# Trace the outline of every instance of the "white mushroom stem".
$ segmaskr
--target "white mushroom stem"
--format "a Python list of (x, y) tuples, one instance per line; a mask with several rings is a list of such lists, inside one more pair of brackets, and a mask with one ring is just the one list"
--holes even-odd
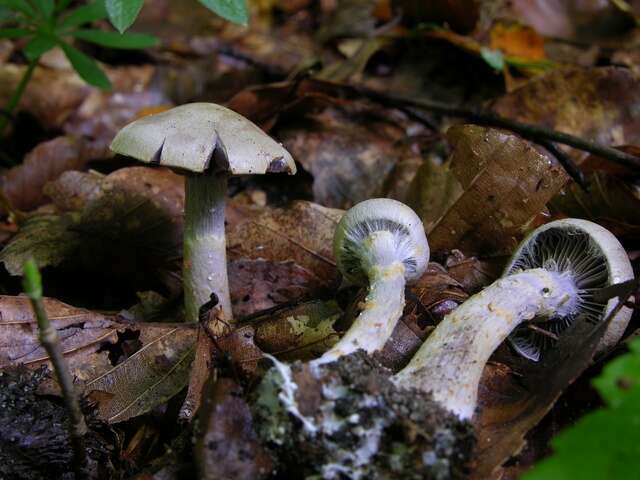
[(227, 183), (227, 174), (212, 174), (205, 173), (187, 175), (185, 182), (185, 218), (183, 279), (185, 300), (186, 322), (197, 322), (200, 307), (210, 300), (211, 292), (216, 294), (226, 321), (231, 321), (232, 315), (227, 273), (225, 230), (225, 199)]
[(572, 278), (566, 274), (539, 269), (532, 269), (502, 278), (469, 299), (443, 319), (414, 356), (406, 367), (395, 375), (394, 380), (399, 386), (419, 388), (432, 393), (434, 399), (462, 418), (467, 419), (472, 417), (476, 408), (478, 388), (483, 369), (492, 353), (520, 323), (539, 317), (570, 314), (575, 311), (579, 304), (578, 292)]
[(344, 336), (330, 349), (311, 363), (317, 365), (334, 361), (359, 349), (363, 349), (369, 354), (381, 349), (389, 338), (402, 314), (405, 302), (404, 294), (405, 282), (405, 266), (399, 258), (393, 233), (386, 231), (378, 231), (372, 233), (363, 241), (360, 256), (364, 269), (367, 273), (369, 281), (369, 291), (363, 304), (361, 312)]

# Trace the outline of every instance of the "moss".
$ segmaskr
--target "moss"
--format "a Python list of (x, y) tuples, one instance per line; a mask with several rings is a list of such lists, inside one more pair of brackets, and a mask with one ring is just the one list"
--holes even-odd
[[(281, 475), (333, 479), (344, 478), (363, 479), (412, 478), (451, 479), (464, 477), (475, 439), (470, 424), (455, 417), (421, 391), (399, 389), (389, 379), (390, 373), (361, 351), (340, 359), (336, 362), (312, 369), (307, 365), (297, 363), (291, 366), (290, 379), (282, 378), (286, 370), (271, 368), (255, 392), (254, 417), (258, 434), (278, 463)], [(283, 394), (282, 385), (290, 385), (292, 380), (295, 384), (293, 412), (291, 400), (283, 401), (289, 393)]]

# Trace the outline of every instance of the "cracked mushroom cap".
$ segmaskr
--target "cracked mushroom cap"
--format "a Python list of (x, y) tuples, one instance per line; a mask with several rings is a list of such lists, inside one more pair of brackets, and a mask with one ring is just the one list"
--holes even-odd
[(405, 280), (410, 283), (420, 278), (427, 268), (430, 251), (422, 221), (410, 207), (396, 200), (384, 198), (364, 200), (348, 210), (342, 218), (335, 231), (333, 247), (338, 266), (344, 277), (357, 284), (364, 285), (368, 283), (367, 273), (362, 268), (360, 253), (363, 241), (372, 233), (379, 231), (388, 231), (394, 235), (395, 245), (395, 252), (398, 258), (405, 265)]
[(215, 168), (228, 171), (232, 174), (257, 174), (285, 172), (291, 174), (296, 174), (295, 164), (289, 152), (248, 119), (229, 109), (213, 103), (192, 103), (173, 108), (165, 112), (141, 118), (129, 124), (119, 131), (110, 146), (112, 151), (146, 162), (199, 173), (210, 168), (211, 159), (215, 158)]
[[(504, 272), (507, 275), (531, 268), (544, 268), (548, 270), (568, 273), (578, 289), (579, 301), (579, 310), (573, 314), (562, 318), (554, 318), (535, 324), (555, 334), (560, 334), (575, 321), (584, 320), (595, 323), (605, 318), (617, 303), (617, 298), (610, 299), (606, 304), (596, 302), (592, 295), (599, 289), (634, 278), (632, 267), (626, 252), (615, 236), (602, 226), (586, 220), (576, 219), (564, 219), (548, 223), (536, 229), (522, 242), (512, 257)], [(546, 349), (552, 346), (553, 340), (520, 325), (508, 339), (517, 352), (528, 359), (536, 361), (540, 359)], [(632, 315), (631, 309), (624, 306), (612, 320), (597, 348), (598, 353), (604, 352), (615, 346), (623, 334)]]

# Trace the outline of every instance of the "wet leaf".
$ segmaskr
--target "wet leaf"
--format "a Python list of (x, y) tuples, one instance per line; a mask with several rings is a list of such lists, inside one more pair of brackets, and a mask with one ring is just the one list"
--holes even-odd
[(140, 348), (128, 358), (102, 374), (88, 380), (85, 384), (85, 392), (98, 401), (98, 416), (109, 423), (117, 423), (148, 412), (154, 407), (165, 402), (179, 392), (187, 385), (195, 346), (195, 330), (193, 325), (185, 324), (174, 325), (158, 324), (139, 324), (131, 326), (131, 330), (139, 333)]
[(429, 241), (433, 252), (442, 252), (456, 248), (468, 255), (506, 253), (513, 251), (528, 222), (544, 209), (545, 205), (566, 183), (568, 178), (562, 167), (549, 154), (536, 148), (526, 141), (508, 132), (471, 125), (450, 127), (447, 136), (453, 147), (451, 167), (465, 191), (439, 221), (430, 234)]

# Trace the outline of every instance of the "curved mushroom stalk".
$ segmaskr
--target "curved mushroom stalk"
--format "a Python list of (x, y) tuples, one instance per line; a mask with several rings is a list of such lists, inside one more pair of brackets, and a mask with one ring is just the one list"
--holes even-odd
[(534, 318), (574, 312), (579, 306), (575, 285), (570, 277), (565, 274), (541, 269), (533, 269), (502, 278), (469, 299), (447, 316), (427, 339), (406, 367), (395, 375), (394, 380), (398, 386), (419, 388), (432, 393), (434, 399), (464, 420), (471, 418), (476, 408), (478, 388), (482, 372), (490, 356), (518, 325)]
[(369, 354), (381, 349), (390, 337), (403, 312), (405, 284), (418, 279), (426, 271), (429, 255), (429, 248), (422, 224), (418, 216), (406, 205), (392, 199), (372, 199), (360, 203), (350, 209), (339, 222), (334, 238), (334, 250), (339, 269), (348, 280), (361, 285), (368, 282), (369, 290), (360, 314), (339, 342), (311, 365), (319, 365), (334, 361), (361, 348)]
[(405, 303), (404, 291), (405, 287), (405, 267), (403, 263), (395, 258), (395, 244), (393, 236), (390, 232), (375, 232), (366, 239), (367, 249), (371, 253), (369, 261), (372, 266), (368, 269), (369, 285), (369, 290), (362, 307), (361, 312), (350, 328), (338, 342), (321, 357), (312, 363), (317, 365), (334, 361), (359, 349), (363, 349), (369, 354), (381, 349), (392, 333), (395, 326), (403, 311)]

